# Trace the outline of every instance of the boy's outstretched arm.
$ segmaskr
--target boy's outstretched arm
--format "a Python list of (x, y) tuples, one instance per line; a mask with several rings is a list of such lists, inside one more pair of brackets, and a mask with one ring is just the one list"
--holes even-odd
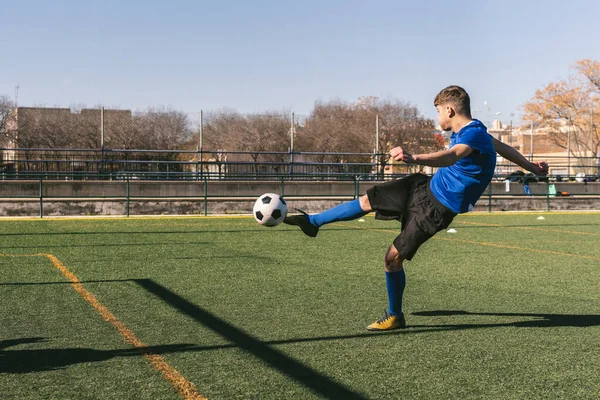
[(454, 164), (459, 160), (469, 155), (473, 151), (470, 146), (463, 144), (458, 144), (449, 149), (432, 153), (424, 154), (412, 154), (408, 153), (401, 147), (394, 148), (389, 152), (392, 158), (397, 161), (404, 161), (405, 163), (409, 163), (435, 167), (446, 167)]
[(506, 159), (531, 172), (538, 176), (544, 176), (548, 174), (548, 164), (545, 162), (531, 162), (526, 159), (522, 154), (512, 147), (492, 137), (495, 151), (501, 156)]

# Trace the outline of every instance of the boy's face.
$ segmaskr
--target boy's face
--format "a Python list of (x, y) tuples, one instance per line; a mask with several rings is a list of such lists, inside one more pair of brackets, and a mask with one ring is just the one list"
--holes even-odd
[(444, 131), (451, 131), (451, 119), (455, 114), (453, 108), (448, 104), (436, 105), (438, 117), (438, 121), (440, 128)]

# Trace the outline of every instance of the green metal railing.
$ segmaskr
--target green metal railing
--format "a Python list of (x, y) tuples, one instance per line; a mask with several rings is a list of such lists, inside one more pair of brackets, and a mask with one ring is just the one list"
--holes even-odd
[[(29, 180), (25, 182), (11, 182), (15, 185), (27, 185), (37, 181), (38, 193), (33, 194), (30, 189), (28, 194), (6, 195), (0, 194), (0, 200), (7, 199), (39, 199), (39, 217), (44, 218), (44, 203), (53, 200), (63, 200), (68, 199), (83, 200), (90, 199), (104, 201), (108, 200), (121, 201), (125, 202), (125, 216), (130, 217), (131, 203), (135, 201), (154, 199), (175, 201), (180, 200), (195, 200), (203, 202), (203, 215), (208, 215), (208, 202), (215, 200), (237, 200), (244, 201), (256, 198), (260, 195), (257, 188), (239, 194), (211, 194), (209, 190), (210, 186), (218, 183), (222, 185), (226, 183), (220, 181), (212, 180), (205, 176), (200, 181), (192, 182), (180, 182), (179, 185), (201, 185), (201, 193), (195, 194), (174, 195), (154, 194), (150, 195), (132, 194), (132, 185), (157, 184), (174, 185), (174, 181), (143, 181), (126, 177), (121, 181), (107, 183), (115, 194), (103, 195), (88, 194), (84, 195), (50, 195), (45, 192), (50, 185), (65, 184), (55, 179), (47, 179), (40, 176), (35, 180)], [(306, 193), (301, 195), (293, 195), (293, 190), (288, 191), (289, 187), (300, 184), (314, 184), (310, 182), (299, 182), (289, 179), (285, 176), (272, 177), (259, 182), (253, 180), (252, 184), (264, 184), (276, 192), (279, 187), (279, 195), (286, 196), (290, 192), (290, 198), (308, 200), (317, 200), (325, 198), (344, 200), (357, 199), (361, 194), (361, 185), (365, 184), (369, 185), (384, 182), (380, 181), (365, 180), (361, 175), (350, 175), (345, 177), (344, 182), (336, 181), (330, 182), (343, 188), (347, 186), (350, 190), (341, 194)], [(487, 199), (488, 212), (492, 212), (494, 200), (501, 199), (508, 199), (529, 198), (536, 199), (545, 198), (546, 211), (550, 211), (553, 197), (555, 197), (550, 189), (552, 185), (566, 184), (545, 179), (541, 182), (532, 182), (535, 189), (531, 194), (521, 193), (495, 191), (494, 187), (505, 185), (506, 176), (497, 175), (479, 201), (480, 208), (483, 199)], [(585, 192), (572, 193), (571, 197), (586, 198), (598, 197), (600, 206), (600, 182), (568, 184), (573, 189), (585, 187)], [(82, 185), (93, 184), (94, 180), (85, 182), (71, 182), (66, 184), (71, 185)], [(102, 185), (106, 185), (106, 181), (95, 181)], [(250, 183), (246, 181), (238, 181), (242, 185)], [(321, 182), (314, 182), (315, 187), (319, 187)], [(510, 185), (521, 185), (521, 183), (514, 182)], [(527, 178), (537, 180), (537, 176)], [(400, 175), (393, 178), (399, 178), (404, 175)], [(101, 186), (104, 192), (105, 187)]]

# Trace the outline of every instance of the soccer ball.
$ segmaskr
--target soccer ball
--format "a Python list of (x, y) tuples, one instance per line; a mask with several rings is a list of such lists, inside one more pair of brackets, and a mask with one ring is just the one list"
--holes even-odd
[(267, 193), (260, 196), (256, 201), (253, 208), (253, 214), (255, 219), (259, 224), (270, 227), (278, 225), (283, 221), (287, 213), (287, 205), (284, 199), (277, 194), (271, 193)]

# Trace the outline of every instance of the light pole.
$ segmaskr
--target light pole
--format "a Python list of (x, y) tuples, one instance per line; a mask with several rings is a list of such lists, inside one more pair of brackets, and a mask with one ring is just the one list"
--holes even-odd
[(513, 132), (513, 121), (514, 113), (510, 113), (509, 128), (509, 137), (511, 138), (510, 141), (512, 144)]
[[(488, 117), (489, 118), (491, 118), (490, 113), (491, 110), (489, 106), (487, 101), (484, 101), (484, 108), (487, 112), (486, 113), (486, 119), (488, 119), (488, 123), (489, 121)], [(493, 126), (492, 127), (493, 129)]]
[(571, 130), (572, 122), (570, 118), (566, 116), (567, 122), (567, 133), (568, 137), (567, 144), (567, 151), (568, 165), (567, 176), (569, 177), (571, 173), (571, 166), (570, 168), (571, 162)]
[(590, 148), (590, 156), (593, 156), (594, 132), (595, 132), (594, 127), (594, 123), (593, 119), (594, 113), (594, 103), (592, 99), (591, 103), (590, 114), (590, 141), (591, 139)]
[(533, 159), (533, 152), (534, 154), (533, 147), (533, 136), (534, 132), (533, 119), (531, 122), (530, 140), (530, 163)]

